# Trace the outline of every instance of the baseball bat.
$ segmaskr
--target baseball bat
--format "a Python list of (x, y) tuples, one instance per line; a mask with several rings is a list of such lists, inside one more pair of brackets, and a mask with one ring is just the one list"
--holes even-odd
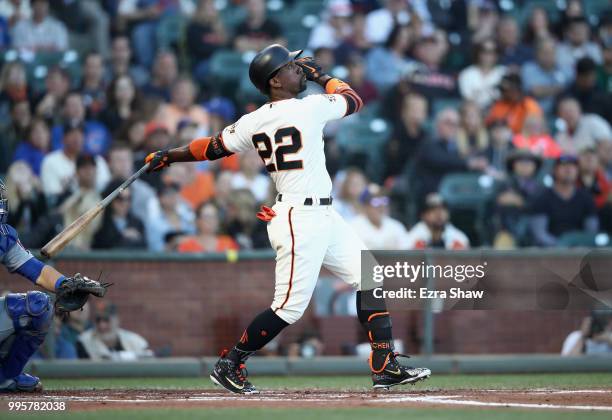
[(83, 214), (47, 243), (41, 250), (41, 254), (47, 258), (51, 258), (58, 254), (61, 250), (81, 232), (82, 232), (89, 223), (97, 216), (122, 192), (146, 171), (149, 165), (148, 163), (126, 180), (116, 189), (92, 208)]

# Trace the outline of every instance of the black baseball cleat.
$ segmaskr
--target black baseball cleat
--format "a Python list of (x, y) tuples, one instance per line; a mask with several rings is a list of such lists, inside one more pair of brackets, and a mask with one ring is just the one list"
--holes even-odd
[(248, 374), (244, 364), (237, 364), (224, 356), (228, 355), (225, 349), (220, 358), (215, 365), (210, 375), (211, 380), (216, 384), (226, 389), (231, 392), (241, 394), (258, 394), (259, 392), (247, 379)]
[(410, 357), (408, 356), (392, 352), (388, 354), (388, 360), (386, 360), (381, 370), (377, 371), (372, 370), (373, 389), (388, 389), (393, 386), (412, 383), (413, 384), (419, 381), (424, 380), (430, 377), (431, 373), (430, 369), (426, 368), (416, 368), (403, 366), (397, 361), (397, 357)]

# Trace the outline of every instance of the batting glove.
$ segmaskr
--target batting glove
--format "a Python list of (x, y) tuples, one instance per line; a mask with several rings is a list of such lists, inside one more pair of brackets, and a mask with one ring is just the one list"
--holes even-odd
[(295, 62), (302, 68), (307, 79), (311, 81), (316, 81), (321, 78), (324, 74), (321, 68), (315, 61), (312, 57), (304, 57), (296, 60)]
[(147, 172), (157, 171), (161, 170), (166, 167), (170, 166), (169, 159), (169, 153), (166, 149), (166, 151), (159, 151), (151, 153), (145, 158), (145, 162), (149, 164)]

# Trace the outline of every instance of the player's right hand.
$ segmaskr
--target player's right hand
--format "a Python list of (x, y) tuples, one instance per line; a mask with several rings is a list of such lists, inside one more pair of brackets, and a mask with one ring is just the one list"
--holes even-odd
[(170, 166), (169, 159), (169, 153), (166, 149), (166, 151), (159, 151), (151, 153), (145, 158), (145, 163), (148, 163), (149, 165), (147, 172), (157, 171), (161, 170), (166, 167)]
[(316, 81), (324, 75), (324, 74), (321, 68), (315, 61), (312, 57), (303, 57), (294, 61), (303, 69), (303, 71), (306, 76), (307, 80)]

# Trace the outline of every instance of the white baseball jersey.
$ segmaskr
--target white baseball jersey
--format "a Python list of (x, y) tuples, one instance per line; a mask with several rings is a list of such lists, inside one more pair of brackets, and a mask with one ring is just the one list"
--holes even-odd
[(342, 118), (347, 112), (347, 102), (344, 97), (338, 94), (316, 94), (300, 99), (289, 99), (267, 103), (256, 110), (243, 116), (235, 123), (225, 128), (221, 137), (226, 151), (237, 153), (256, 148), (273, 180), (279, 193), (286, 194), (300, 194), (306, 197), (329, 197), (332, 189), (332, 181), (326, 169), (323, 138), (323, 128), (328, 121)]

